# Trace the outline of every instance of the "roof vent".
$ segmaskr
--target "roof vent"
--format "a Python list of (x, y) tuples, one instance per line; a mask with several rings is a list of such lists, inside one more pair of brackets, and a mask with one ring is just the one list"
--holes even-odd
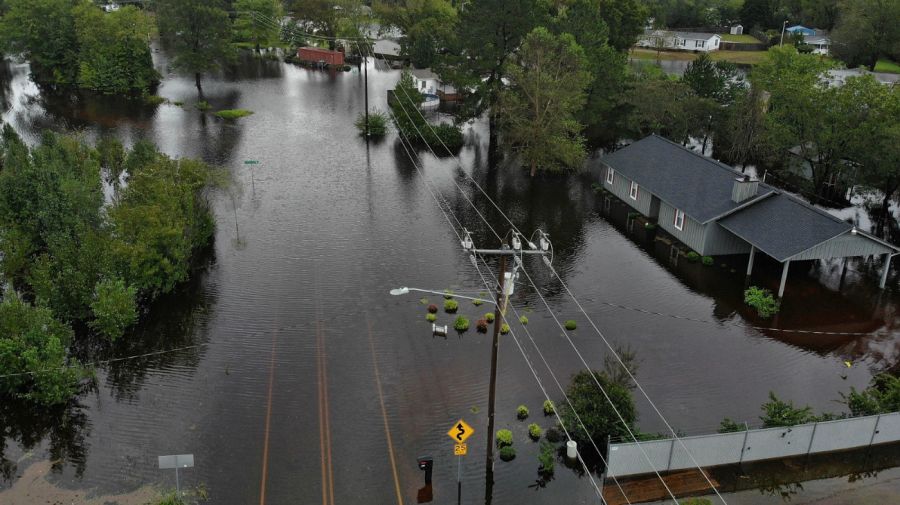
[(758, 192), (759, 181), (750, 177), (751, 176), (745, 174), (736, 178), (733, 186), (732, 199), (735, 203), (741, 203), (756, 196)]

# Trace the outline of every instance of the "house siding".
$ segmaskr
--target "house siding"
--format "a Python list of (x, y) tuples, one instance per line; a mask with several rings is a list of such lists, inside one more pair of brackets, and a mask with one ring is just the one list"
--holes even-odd
[(704, 249), (704, 245), (706, 232), (705, 227), (689, 216), (685, 214), (683, 229), (679, 230), (674, 227), (675, 208), (665, 202), (661, 202), (660, 207), (658, 225), (690, 248), (702, 255), (706, 255)]
[(793, 260), (828, 259), (844, 257), (864, 256), (884, 254), (893, 251), (889, 248), (865, 237), (848, 233), (841, 235), (816, 246), (791, 258)]
[(645, 216), (651, 216), (651, 211), (652, 195), (649, 190), (639, 186), (637, 201), (630, 198), (630, 189), (632, 181), (618, 172), (615, 172), (612, 186), (607, 181), (607, 172), (610, 167), (604, 167), (602, 177), (603, 187), (610, 191), (627, 204)]
[(751, 247), (749, 243), (725, 229), (717, 223), (713, 222), (708, 224), (706, 233), (704, 246), (705, 250), (703, 254), (712, 256), (736, 254), (749, 254)]

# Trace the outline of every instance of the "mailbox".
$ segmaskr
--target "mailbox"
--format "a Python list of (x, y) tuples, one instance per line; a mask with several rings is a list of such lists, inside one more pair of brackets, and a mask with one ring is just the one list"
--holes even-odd
[(429, 456), (422, 456), (417, 459), (419, 468), (425, 472), (425, 482), (426, 486), (431, 484), (432, 480), (432, 476), (433, 458)]

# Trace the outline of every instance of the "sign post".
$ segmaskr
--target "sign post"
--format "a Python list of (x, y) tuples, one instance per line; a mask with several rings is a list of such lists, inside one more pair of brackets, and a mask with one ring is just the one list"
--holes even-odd
[(181, 455), (172, 455), (158, 456), (158, 463), (159, 469), (175, 469), (176, 481), (176, 492), (177, 496), (181, 497), (179, 475), (179, 468), (190, 468), (194, 467), (194, 458), (193, 454), (185, 454)]
[(250, 168), (251, 176), (251, 181), (252, 191), (255, 196), (255, 187), (253, 166), (258, 164), (261, 163), (257, 160), (245, 160), (243, 165), (251, 167)]
[(458, 457), (457, 485), (458, 495), (457, 504), (461, 505), (461, 466), (462, 456), (467, 455), (467, 444), (464, 442), (474, 433), (474, 429), (469, 426), (464, 420), (460, 419), (447, 433), (454, 441), (454, 455)]

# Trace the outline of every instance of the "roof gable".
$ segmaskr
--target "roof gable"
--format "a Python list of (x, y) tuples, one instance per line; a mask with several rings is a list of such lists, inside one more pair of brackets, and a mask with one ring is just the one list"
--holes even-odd
[[(679, 209), (698, 222), (705, 223), (747, 204), (749, 202), (735, 203), (731, 198), (735, 179), (743, 175), (728, 166), (694, 152), (659, 136), (652, 135), (601, 158), (602, 162), (649, 191), (667, 203)], [(760, 184), (757, 199), (772, 193), (771, 187)]]

